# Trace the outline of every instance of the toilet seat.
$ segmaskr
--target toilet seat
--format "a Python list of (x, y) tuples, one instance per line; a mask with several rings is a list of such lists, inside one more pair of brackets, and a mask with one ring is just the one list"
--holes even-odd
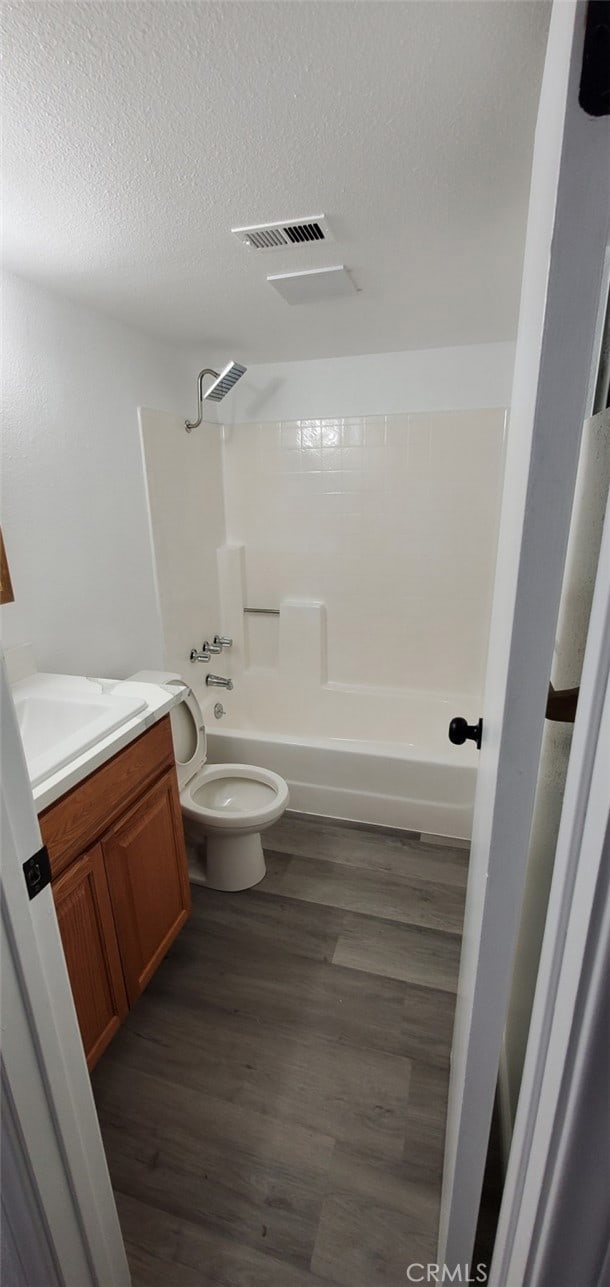
[(280, 776), (271, 771), (257, 766), (229, 763), (203, 766), (188, 782), (181, 792), (181, 804), (185, 817), (194, 822), (200, 821), (210, 831), (219, 832), (261, 829), (281, 816), (288, 804), (288, 786)]

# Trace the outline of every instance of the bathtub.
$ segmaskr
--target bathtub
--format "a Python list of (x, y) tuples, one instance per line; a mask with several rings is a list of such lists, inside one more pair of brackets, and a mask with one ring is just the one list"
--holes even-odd
[[(470, 839), (478, 754), (470, 744), (458, 748), (448, 743), (447, 728), (452, 716), (463, 713), (476, 717), (480, 703), (464, 696), (449, 698), (420, 693), (325, 684), (302, 689), (282, 683), (277, 671), (249, 670), (236, 677), (234, 691), (197, 689), (206, 724), (209, 763), (236, 762), (257, 764), (283, 775), (290, 787), (290, 809), (304, 813), (463, 839)], [(219, 702), (225, 713), (218, 719), (213, 710)]]

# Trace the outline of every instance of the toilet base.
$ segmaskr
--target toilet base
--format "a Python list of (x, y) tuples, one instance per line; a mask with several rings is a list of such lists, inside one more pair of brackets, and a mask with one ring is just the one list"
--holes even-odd
[(235, 892), (249, 888), (259, 883), (267, 872), (260, 834), (256, 832), (243, 835), (232, 835), (222, 836), (206, 834), (205, 848), (199, 844), (189, 846), (189, 877), (193, 883), (206, 885), (217, 890)]

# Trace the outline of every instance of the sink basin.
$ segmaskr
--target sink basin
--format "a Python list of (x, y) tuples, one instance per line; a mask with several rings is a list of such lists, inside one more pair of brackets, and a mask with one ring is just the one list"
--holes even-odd
[[(43, 674), (39, 672), (14, 686), (13, 693), (31, 784), (36, 786), (125, 723), (147, 706), (141, 695), (134, 696), (132, 686), (117, 681), (90, 679), (84, 677)], [(122, 693), (123, 686), (131, 691)]]

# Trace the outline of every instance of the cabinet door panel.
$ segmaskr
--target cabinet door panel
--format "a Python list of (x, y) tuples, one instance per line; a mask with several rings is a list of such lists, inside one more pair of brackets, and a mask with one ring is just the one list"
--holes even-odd
[(182, 822), (175, 770), (164, 775), (102, 842), (127, 991), (130, 1003), (137, 999), (190, 913), (191, 901)]
[(174, 754), (169, 715), (161, 720), (47, 808), (40, 816), (42, 838), (48, 849), (53, 879), (57, 877), (77, 856), (102, 837), (141, 796), (143, 791), (174, 765)]
[(52, 886), (58, 922), (88, 1067), (92, 1068), (127, 1014), (127, 1001), (101, 846), (97, 845), (77, 860)]

